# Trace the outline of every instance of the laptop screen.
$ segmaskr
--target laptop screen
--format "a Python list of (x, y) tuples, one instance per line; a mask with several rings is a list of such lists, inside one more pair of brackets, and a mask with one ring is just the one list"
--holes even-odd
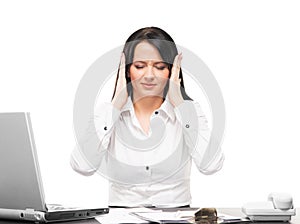
[(15, 209), (23, 209), (30, 208), (41, 211), (45, 211), (44, 195), (37, 157), (31, 123), (29, 113), (18, 112), (20, 113), (0, 113), (0, 208)]

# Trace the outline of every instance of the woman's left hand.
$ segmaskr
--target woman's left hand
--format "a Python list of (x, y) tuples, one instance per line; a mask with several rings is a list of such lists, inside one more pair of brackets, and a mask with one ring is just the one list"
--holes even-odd
[(168, 98), (172, 105), (175, 107), (182, 103), (184, 100), (181, 93), (181, 87), (180, 85), (181, 79), (179, 79), (180, 68), (181, 64), (182, 57), (182, 53), (181, 53), (177, 55), (174, 60), (172, 69), (169, 83)]

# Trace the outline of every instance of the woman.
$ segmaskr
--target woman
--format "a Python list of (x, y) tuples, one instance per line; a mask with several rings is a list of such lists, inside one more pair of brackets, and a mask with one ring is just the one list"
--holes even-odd
[(71, 165), (74, 170), (84, 175), (91, 175), (98, 171), (108, 177), (110, 186), (109, 193), (109, 206), (124, 206), (129, 207), (138, 206), (175, 207), (189, 206), (191, 202), (190, 187), (190, 177), (191, 163), (192, 159), (201, 173), (211, 174), (221, 169), (224, 158), (220, 149), (206, 167), (202, 167), (206, 148), (210, 135), (206, 119), (199, 104), (193, 101), (185, 92), (182, 71), (180, 67), (183, 54), (178, 54), (176, 46), (169, 34), (157, 27), (146, 27), (136, 31), (126, 41), (121, 58), (111, 103), (106, 104), (99, 107), (94, 118), (96, 133), (89, 133), (74, 151), (71, 157)]

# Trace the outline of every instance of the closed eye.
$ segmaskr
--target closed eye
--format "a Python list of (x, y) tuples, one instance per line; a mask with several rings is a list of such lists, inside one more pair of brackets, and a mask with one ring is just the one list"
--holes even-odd
[(144, 68), (144, 66), (136, 65), (135, 66), (136, 69), (140, 69)]
[(165, 66), (156, 66), (156, 68), (160, 70), (163, 70), (167, 67)]
[(159, 63), (155, 63), (155, 68), (157, 68), (159, 70), (163, 70), (167, 68), (167, 64), (163, 62), (157, 62)]

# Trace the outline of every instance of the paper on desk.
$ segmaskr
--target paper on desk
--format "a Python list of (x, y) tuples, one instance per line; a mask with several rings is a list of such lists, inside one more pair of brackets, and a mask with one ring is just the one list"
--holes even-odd
[[(158, 223), (162, 222), (166, 222), (171, 221), (180, 223), (179, 222), (181, 221), (186, 223), (191, 222), (193, 222), (194, 218), (195, 211), (193, 210), (180, 211), (180, 210), (173, 212), (165, 212), (161, 211), (157, 212), (153, 212), (153, 210), (149, 211), (151, 212), (145, 211), (147, 212), (134, 212), (133, 214), (141, 219), (154, 222), (158, 222)], [(244, 221), (249, 221), (240, 217), (219, 213), (218, 215), (219, 219), (218, 218), (218, 223), (234, 223)]]
[(138, 212), (156, 212), (156, 211), (146, 208), (142, 207), (138, 207), (140, 208), (110, 208), (109, 213), (96, 217), (96, 220), (100, 222), (101, 224), (105, 224), (130, 223), (148, 223), (148, 222), (139, 218), (135, 216), (131, 215), (131, 213)]
[(165, 212), (161, 211), (157, 212), (149, 211), (151, 212), (133, 212), (132, 214), (142, 219), (154, 222), (158, 222), (171, 221), (186, 221), (192, 219), (194, 216), (194, 211), (183, 211), (169, 212)]
[(218, 223), (241, 223), (250, 222), (250, 220), (246, 218), (242, 217), (234, 216), (221, 213), (219, 213), (218, 215), (218, 219), (219, 217)]
[(242, 217), (233, 216), (221, 213), (218, 213), (218, 217), (225, 220), (240, 220), (241, 218)]

